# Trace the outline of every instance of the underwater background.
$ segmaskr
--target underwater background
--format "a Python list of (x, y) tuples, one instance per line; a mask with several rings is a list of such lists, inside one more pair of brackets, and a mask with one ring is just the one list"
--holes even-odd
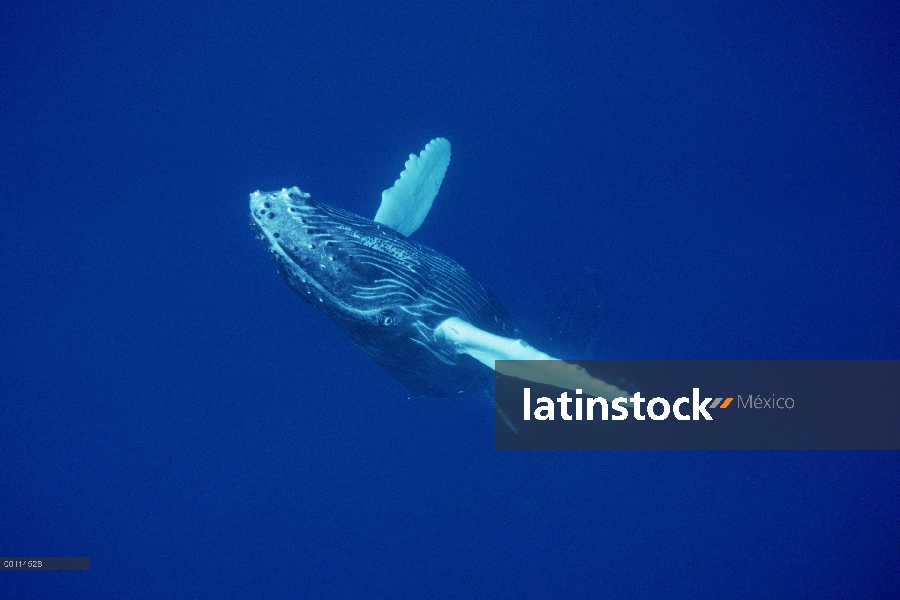
[(900, 359), (900, 4), (893, 2), (286, 2), (11, 2), (0, 7), (0, 550), (2, 556), (90, 556), (90, 572), (0, 572), (0, 598), (373, 598), (900, 598), (900, 455), (896, 452), (501, 452), (493, 450), (493, 411), (484, 397), (415, 401), (320, 314), (289, 291), (249, 226), (248, 193), (297, 185), (317, 199), (371, 218), (408, 157), (436, 135), (450, 139), (454, 155), (436, 203), (415, 239), (455, 259), (505, 303), (524, 338), (575, 358), (696, 359)]

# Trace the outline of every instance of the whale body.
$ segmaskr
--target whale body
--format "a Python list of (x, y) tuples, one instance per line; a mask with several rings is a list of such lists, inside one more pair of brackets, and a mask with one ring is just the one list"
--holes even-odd
[(453, 397), (485, 389), (493, 379), (496, 360), (531, 360), (529, 368), (504, 363), (508, 375), (573, 389), (577, 387), (597, 393), (626, 395), (621, 390), (589, 376), (581, 367), (558, 361), (513, 337), (514, 330), (506, 309), (458, 263), (438, 252), (407, 237), (422, 224), (439, 189), (450, 160), (450, 143), (444, 138), (433, 139), (418, 156), (411, 155), (394, 186), (382, 193), (382, 202), (374, 221), (316, 201), (296, 187), (250, 194), (251, 223), (277, 263), (285, 282), (299, 297), (321, 310), (366, 354), (417, 396)]
[(416, 395), (447, 397), (483, 389), (493, 375), (471, 356), (458, 354), (452, 345), (435, 337), (438, 326), (450, 316), (456, 316), (484, 330), (508, 338), (514, 331), (505, 308), (456, 262), (382, 224), (315, 201), (296, 188), (252, 195), (251, 207), (252, 215), (288, 286), (301, 298), (321, 310), (363, 351)]

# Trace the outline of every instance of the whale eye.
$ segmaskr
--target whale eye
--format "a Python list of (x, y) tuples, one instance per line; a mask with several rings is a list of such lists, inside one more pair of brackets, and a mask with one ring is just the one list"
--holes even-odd
[(396, 322), (396, 317), (392, 311), (385, 311), (381, 316), (380, 321), (383, 326), (393, 326)]

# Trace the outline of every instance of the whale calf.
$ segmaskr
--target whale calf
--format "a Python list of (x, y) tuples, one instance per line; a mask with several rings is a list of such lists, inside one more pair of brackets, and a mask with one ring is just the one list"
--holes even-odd
[[(442, 137), (429, 142), (418, 156), (411, 155), (395, 185), (383, 192), (381, 204), (374, 221), (316, 201), (296, 187), (270, 192), (256, 191), (250, 195), (251, 224), (275, 260), (286, 283), (299, 297), (324, 312), (358, 347), (417, 396), (453, 397), (486, 389), (493, 379), (496, 360), (549, 361), (553, 358), (515, 337), (507, 309), (459, 264), (435, 250), (408, 238), (423, 223), (437, 194), (450, 161), (451, 143)], [(520, 378), (613, 397), (629, 394), (587, 374), (581, 367), (560, 361), (523, 364), (504, 363), (501, 372)]]

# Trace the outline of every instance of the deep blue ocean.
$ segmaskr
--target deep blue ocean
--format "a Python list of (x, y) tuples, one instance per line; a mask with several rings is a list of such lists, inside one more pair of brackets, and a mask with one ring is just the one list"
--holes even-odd
[(571, 358), (664, 359), (899, 359), (900, 345), (900, 5), (896, 2), (343, 2), (10, 2), (0, 12), (0, 556), (90, 556), (90, 571), (0, 572), (0, 599), (194, 598), (900, 598), (900, 454), (893, 452), (505, 452), (494, 450), (493, 408), (481, 395), (452, 400), (409, 399), (405, 388), (369, 360), (326, 317), (291, 293), (249, 225), (248, 194), (296, 185), (319, 200), (371, 218), (409, 156), (440, 135), (453, 143), (453, 158), (433, 209), (415, 239), (457, 260), (506, 305), (523, 338), (538, 341), (550, 322), (566, 322), (574, 339), (556, 341), (593, 354)]

